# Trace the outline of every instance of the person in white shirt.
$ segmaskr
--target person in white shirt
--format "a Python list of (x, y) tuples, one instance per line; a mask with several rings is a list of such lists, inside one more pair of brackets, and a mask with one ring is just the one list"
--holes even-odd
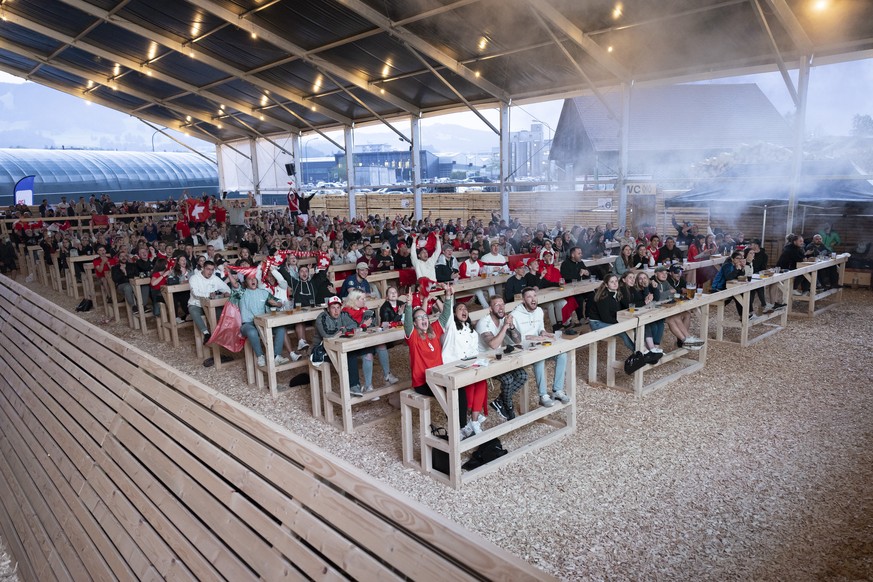
[[(522, 290), (522, 304), (518, 305), (511, 313), (515, 325), (518, 329), (522, 339), (527, 342), (549, 340), (553, 340), (556, 335), (545, 331), (543, 310), (538, 307), (536, 288), (528, 287)], [(565, 379), (565, 372), (567, 360), (567, 354), (563, 353), (553, 358), (556, 364), (555, 375), (552, 391), (552, 398), (547, 394), (545, 372), (545, 361), (538, 361), (533, 365), (534, 373), (540, 398), (540, 405), (550, 407), (554, 405), (554, 399), (566, 404), (570, 401), (563, 388)]]
[[(460, 279), (475, 278), (485, 273), (484, 266), (479, 259), (479, 252), (476, 248), (471, 248), (469, 258), (460, 264), (459, 269), (459, 273)], [(479, 289), (474, 292), (477, 299), (482, 306), (487, 308), (488, 305), (485, 293), (487, 292), (488, 296), (495, 295), (496, 291), (492, 285), (485, 289)]]
[[(453, 305), (454, 321), (447, 324), (444, 333), (441, 338), (443, 362), (449, 362), (476, 357), (479, 352), (479, 336), (470, 321), (466, 305), (462, 303), (457, 303)], [(465, 386), (468, 423), (461, 430), (461, 439), (481, 433), (487, 418), (484, 414), (487, 401), (488, 386), (486, 380), (478, 380), (469, 385)]]
[[(411, 254), (412, 263), (416, 273), (416, 281), (425, 278), (435, 283), (437, 281), (435, 269), (436, 262), (441, 253), (442, 249), (438, 236), (436, 242), (436, 247), (431, 257), (426, 249), (422, 248)], [(419, 238), (417, 234), (413, 236), (413, 248), (417, 248)]]
[(489, 275), (496, 274), (509, 274), (510, 270), (508, 266), (508, 259), (498, 251), (499, 243), (495, 241), (490, 244), (490, 252), (481, 257), (480, 261), (485, 273)]
[(212, 246), (216, 252), (220, 252), (225, 250), (224, 238), (216, 232), (212, 232), (207, 242), (207, 246)]
[(204, 318), (204, 313), (200, 300), (214, 298), (218, 296), (229, 296), (231, 290), (226, 283), (218, 277), (214, 276), (215, 264), (211, 261), (206, 261), (201, 269), (189, 278), (190, 296), (188, 303), (189, 312), (196, 326), (204, 337), (204, 343), (208, 340), (210, 333)]
[[(505, 303), (502, 297), (492, 295), (489, 300), (490, 309), (488, 315), (480, 319), (476, 326), (476, 331), (479, 336), (479, 352), (485, 352), (496, 349), (501, 349), (505, 346), (521, 344), (521, 336), (514, 323), (512, 315), (505, 313)], [(496, 381), (501, 383), (501, 391), (497, 398), (489, 404), (504, 420), (511, 420), (516, 417), (513, 402), (514, 394), (523, 387), (527, 380), (527, 374), (523, 367), (494, 377)]]
[(362, 253), (358, 249), (358, 242), (352, 242), (349, 246), (349, 252), (345, 256), (345, 263), (356, 264), (361, 257), (362, 257)]

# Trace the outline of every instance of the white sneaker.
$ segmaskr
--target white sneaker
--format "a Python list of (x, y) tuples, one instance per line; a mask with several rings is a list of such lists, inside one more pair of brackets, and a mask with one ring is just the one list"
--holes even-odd
[(395, 384), (399, 382), (399, 378), (398, 378), (392, 374), (389, 373), (385, 378), (385, 382), (388, 384)]
[(176, 317), (175, 320), (178, 325), (180, 325), (184, 323), (184, 321), (182, 318), (178, 317)]
[(474, 433), (473, 424), (471, 420), (467, 425), (460, 430), (460, 440), (463, 440), (473, 435)]
[(554, 402), (548, 394), (544, 394), (540, 396), (540, 404), (545, 407), (552, 407), (554, 404)]
[(276, 365), (278, 366), (282, 365), (287, 364), (290, 360), (281, 355), (277, 355), (274, 360)]
[(754, 314), (751, 314), (749, 317), (748, 321), (751, 323), (756, 321), (759, 319), (760, 319), (758, 315)]
[(263, 367), (267, 364), (265, 362), (265, 358), (263, 355), (257, 357), (257, 364), (259, 367)]
[(664, 353), (662, 348), (657, 347), (650, 349), (650, 352), (662, 354)]
[(792, 294), (795, 296), (802, 296), (803, 294), (802, 292), (796, 289), (792, 291)]
[(298, 350), (303, 350), (309, 347), (311, 347), (310, 346), (305, 339), (300, 339), (298, 343)]
[(470, 421), (469, 426), (470, 424), (473, 434), (477, 435), (482, 433), (483, 431), (481, 424), (482, 415), (475, 421)]
[(299, 360), (301, 357), (301, 355), (295, 352), (290, 352), (290, 357), (291, 361), (295, 362)]
[(371, 385), (366, 385), (362, 387), (362, 392), (364, 393), (368, 393), (373, 391), (373, 386)]
[(765, 305), (763, 311), (765, 313), (769, 313), (773, 311), (774, 309), (774, 305), (770, 303), (766, 304)]
[(562, 390), (557, 391), (553, 391), (552, 398), (559, 401), (564, 404), (568, 404), (570, 400), (568, 395)]

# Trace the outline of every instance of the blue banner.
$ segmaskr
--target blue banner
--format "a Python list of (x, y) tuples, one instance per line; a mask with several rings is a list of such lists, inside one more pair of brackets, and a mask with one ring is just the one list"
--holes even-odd
[(33, 200), (35, 176), (31, 175), (23, 178), (17, 182), (14, 188), (13, 195), (16, 204), (33, 205)]

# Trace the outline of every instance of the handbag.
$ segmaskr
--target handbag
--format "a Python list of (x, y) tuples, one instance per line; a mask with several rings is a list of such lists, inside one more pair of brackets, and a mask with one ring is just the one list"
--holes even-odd
[(647, 364), (646, 357), (642, 352), (636, 351), (627, 358), (624, 363), (624, 372), (629, 375), (634, 373)]
[[(450, 465), (448, 452), (436, 448), (432, 448), (432, 468), (448, 476), (450, 472)], [(446, 429), (443, 427), (435, 427), (432, 423), (430, 426), (431, 434), (437, 438), (448, 441), (448, 435)]]
[(224, 307), (219, 321), (214, 331), (210, 334), (210, 338), (206, 343), (209, 345), (218, 345), (227, 349), (232, 352), (239, 352), (245, 347), (246, 337), (240, 334), (241, 320), (241, 314), (238, 306), (229, 301)]
[(471, 470), (479, 467), (507, 454), (507, 450), (503, 448), (499, 439), (494, 438), (481, 445), (461, 467), (465, 470)]

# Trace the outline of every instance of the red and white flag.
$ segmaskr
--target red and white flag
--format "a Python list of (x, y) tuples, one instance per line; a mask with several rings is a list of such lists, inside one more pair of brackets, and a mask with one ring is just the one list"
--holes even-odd
[(187, 205), (186, 209), (187, 219), (190, 222), (204, 222), (209, 218), (211, 214), (207, 203), (202, 200), (196, 199), (189, 199), (186, 201)]

